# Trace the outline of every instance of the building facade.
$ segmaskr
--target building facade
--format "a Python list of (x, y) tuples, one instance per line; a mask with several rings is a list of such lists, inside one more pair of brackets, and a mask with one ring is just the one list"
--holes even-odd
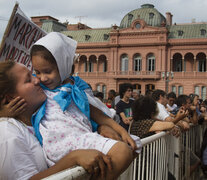
[(95, 29), (81, 24), (77, 25), (64, 24), (65, 30), (56, 30), (59, 28), (51, 28), (58, 24), (55, 19), (46, 20), (42, 21), (41, 27), (49, 32), (54, 31), (58, 31), (78, 41), (77, 53), (80, 55), (78, 59), (75, 63), (75, 72), (82, 78), (92, 86), (93, 90), (101, 91), (106, 95), (109, 90), (113, 89), (118, 92), (120, 84), (128, 82), (132, 83), (135, 89), (143, 94), (148, 90), (161, 89), (167, 92), (174, 91), (177, 95), (195, 93), (199, 95), (201, 99), (206, 99), (207, 77), (207, 32), (207, 23), (197, 23), (193, 22), (188, 24), (172, 24), (172, 14), (168, 12), (164, 16), (151, 4), (145, 4), (138, 8), (126, 14), (121, 21), (119, 26), (115, 25), (108, 28), (101, 28)]

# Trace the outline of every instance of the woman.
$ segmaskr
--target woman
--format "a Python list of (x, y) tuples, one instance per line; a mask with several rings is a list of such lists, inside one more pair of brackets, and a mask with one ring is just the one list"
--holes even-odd
[(174, 128), (177, 128), (180, 132), (180, 127), (175, 125), (174, 124), (173, 122), (159, 121), (154, 118), (157, 115), (158, 111), (156, 103), (150, 96), (145, 96), (135, 100), (135, 101), (132, 107), (133, 119), (132, 125), (131, 126), (130, 133), (139, 136), (140, 138), (144, 138), (153, 134), (156, 132), (159, 132), (165, 130), (170, 130)]
[(99, 167), (103, 178), (106, 170), (105, 163), (110, 171), (111, 169), (111, 160), (107, 156), (96, 150), (77, 150), (72, 152), (64, 157), (57, 163), (48, 170), (41, 147), (35, 138), (33, 134), (34, 133), (32, 128), (28, 128), (27, 126), (31, 126), (30, 120), (32, 115), (41, 105), (45, 101), (46, 97), (43, 91), (39, 85), (39, 80), (32, 76), (31, 72), (24, 66), (11, 61), (0, 62), (0, 97), (1, 107), (3, 102), (7, 104), (18, 96), (24, 98), (27, 103), (25, 112), (19, 115), (14, 119), (10, 118), (1, 118), (0, 125), (0, 146), (1, 150), (0, 163), (0, 173), (1, 179), (40, 179), (75, 165), (83, 166), (88, 172), (96, 176), (99, 172)]

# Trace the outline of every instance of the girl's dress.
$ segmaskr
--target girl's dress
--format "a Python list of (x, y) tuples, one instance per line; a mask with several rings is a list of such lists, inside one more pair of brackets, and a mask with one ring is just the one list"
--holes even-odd
[(42, 140), (43, 148), (46, 153), (47, 157), (46, 157), (49, 167), (53, 165), (65, 155), (70, 152), (77, 149), (95, 149), (100, 151), (106, 154), (110, 149), (117, 141), (107, 138), (105, 138), (95, 132), (93, 134), (91, 124), (87, 117), (82, 113), (72, 101), (67, 110), (63, 112), (58, 103), (53, 100), (53, 97), (59, 92), (52, 92), (45, 90), (47, 96), (46, 111), (45, 115), (41, 121), (39, 127), (40, 132), (42, 136)]

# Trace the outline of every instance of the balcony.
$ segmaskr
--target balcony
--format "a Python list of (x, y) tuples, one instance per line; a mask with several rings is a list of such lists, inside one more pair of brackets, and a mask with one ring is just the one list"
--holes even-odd
[(108, 76), (108, 72), (79, 72), (77, 75), (81, 77), (101, 77), (99, 78), (103, 77), (103, 78)]
[(157, 71), (116, 71), (118, 72), (114, 72), (113, 77), (117, 79), (148, 79), (157, 80), (161, 79), (161, 72)]
[(199, 79), (207, 79), (207, 72), (203, 72), (191, 71), (183, 72), (185, 71), (181, 72), (174, 72), (174, 78), (177, 79), (184, 79), (182, 78), (187, 79), (196, 79), (194, 78)]
[(157, 71), (138, 71), (111, 71), (109, 72), (80, 72), (79, 71), (78, 76), (83, 77), (92, 77), (107, 78), (111, 77), (117, 79), (148, 79), (157, 80), (161, 79), (161, 72)]

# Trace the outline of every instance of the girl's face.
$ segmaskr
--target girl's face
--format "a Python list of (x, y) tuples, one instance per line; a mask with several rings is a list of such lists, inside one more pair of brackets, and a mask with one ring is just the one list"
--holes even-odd
[(27, 111), (31, 111), (32, 113), (45, 101), (46, 97), (46, 96), (39, 84), (39, 79), (31, 75), (33, 74), (23, 65), (19, 64), (15, 64), (15, 66), (10, 70), (10, 74), (11, 73), (14, 75), (16, 83), (16, 89), (15, 93), (12, 94), (14, 98), (18, 96), (24, 98), (27, 103)]
[(61, 84), (61, 79), (57, 66), (55, 64), (51, 63), (40, 56), (33, 56), (32, 59), (32, 64), (34, 69), (36, 73), (37, 78), (39, 78), (41, 83), (50, 89), (54, 89)]

